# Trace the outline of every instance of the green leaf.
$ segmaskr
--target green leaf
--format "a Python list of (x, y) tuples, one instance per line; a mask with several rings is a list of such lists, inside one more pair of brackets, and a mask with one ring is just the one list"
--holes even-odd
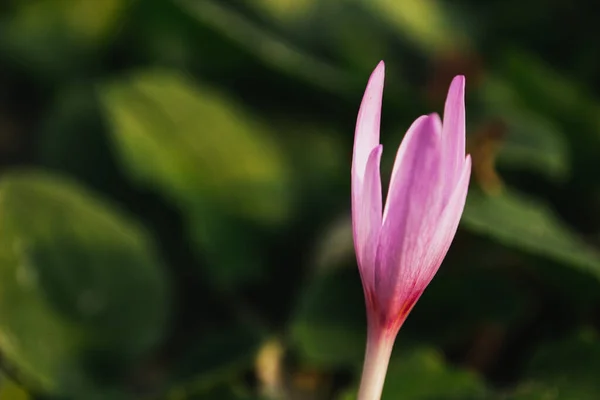
[(0, 376), (0, 400), (31, 400), (31, 396), (27, 392), (27, 391), (7, 377), (5, 376)]
[[(597, 113), (600, 106), (588, 89), (569, 77), (556, 71), (542, 60), (531, 53), (517, 49), (510, 49), (503, 54), (501, 68), (502, 74), (512, 82), (522, 99), (523, 103), (544, 114), (551, 115), (557, 120), (563, 122), (572, 121), (577, 118), (585, 128), (586, 133), (592, 133), (591, 128), (596, 128), (593, 134), (598, 137), (598, 125), (600, 121)], [(582, 132), (573, 132), (577, 137), (582, 138)]]
[(555, 70), (543, 60), (529, 52), (518, 49), (510, 49), (503, 53), (499, 71), (512, 85), (519, 94), (522, 105), (542, 115), (551, 116), (553, 121), (560, 125), (562, 131), (567, 132), (570, 145), (578, 156), (571, 161), (575, 164), (585, 167), (596, 164), (596, 154), (595, 150), (600, 142), (600, 120), (599, 116), (600, 104), (590, 89), (590, 85), (581, 83), (565, 74), (559, 72)]
[(549, 343), (541, 345), (532, 358), (525, 372), (525, 379), (537, 385), (542, 385), (548, 388), (548, 393), (554, 393), (556, 399), (575, 399), (579, 400), (596, 399), (600, 397), (600, 383), (597, 378), (600, 367), (600, 341), (596, 333), (591, 331), (583, 331), (577, 335), (561, 342)]
[(100, 91), (111, 124), (115, 144), (125, 167), (135, 179), (146, 185), (160, 188), (174, 200), (186, 207), (195, 207), (198, 203), (223, 204), (234, 213), (263, 222), (279, 222), (288, 215), (289, 207), (286, 189), (288, 185), (286, 164), (280, 155), (276, 144), (267, 133), (266, 129), (232, 101), (214, 90), (196, 85), (177, 73), (161, 71), (148, 71), (134, 75), (130, 79), (105, 86)]
[(481, 94), (488, 110), (493, 110), (494, 116), (498, 117), (507, 124), (507, 134), (503, 141), (498, 157), (499, 165), (521, 166), (534, 170), (558, 181), (566, 179), (570, 171), (570, 163), (567, 143), (563, 134), (553, 121), (542, 114), (534, 112), (525, 105), (516, 88), (508, 81), (492, 75), (486, 77), (481, 89)]
[(516, 247), (528, 252), (552, 259), (571, 266), (579, 268), (600, 278), (600, 253), (588, 245), (580, 238), (555, 215), (547, 205), (538, 200), (527, 198), (507, 188), (503, 193), (495, 196), (488, 196), (477, 190), (470, 190), (463, 216), (463, 222), (465, 227), (471, 230), (491, 237), (509, 246)]
[(290, 340), (304, 362), (308, 364), (326, 367), (338, 366), (350, 364), (360, 365), (364, 354), (366, 335), (366, 327), (365, 308), (362, 289), (358, 271), (354, 269), (335, 270), (314, 280), (315, 281), (308, 285), (302, 295), (298, 308), (293, 317), (290, 330)]
[(292, 42), (273, 36), (270, 32), (238, 12), (234, 8), (220, 1), (208, 0), (203, 1), (177, 0), (176, 2), (187, 12), (202, 23), (238, 45), (245, 50), (251, 53), (264, 64), (286, 73), (291, 76), (301, 78), (306, 84), (321, 88), (347, 98), (351, 93), (347, 90), (353, 82), (348, 74), (342, 69), (318, 58), (298, 47)]
[(67, 73), (72, 67), (81, 63), (82, 59), (107, 41), (118, 27), (123, 14), (131, 0), (106, 0), (99, 4), (92, 3), (85, 0), (40, 0), (32, 2), (20, 2), (14, 14), (6, 14), (0, 32), (0, 49), (8, 52), (17, 59), (24, 61), (22, 64), (41, 73), (58, 72)]
[[(379, 18), (365, 18), (365, 11), (359, 7), (349, 6), (348, 1), (328, 2), (321, 2), (314, 0), (298, 0), (291, 2), (276, 2), (269, 0), (245, 0), (246, 6), (253, 9), (276, 27), (278, 32), (283, 32), (287, 37), (300, 38), (302, 43), (318, 43), (324, 48), (336, 55), (334, 58), (348, 70), (353, 70), (364, 79), (374, 67), (378, 60), (387, 58), (388, 52), (397, 51), (397, 46), (390, 46), (383, 32), (389, 32), (380, 22)], [(356, 92), (360, 90), (359, 82), (364, 86), (364, 83), (357, 80)], [(354, 92), (350, 89), (348, 93)]]
[(160, 190), (187, 214), (190, 231), (200, 251), (208, 254), (210, 273), (218, 283), (232, 283), (242, 281), (261, 270), (256, 253), (260, 247), (252, 245), (253, 235), (241, 224), (242, 220), (265, 227), (276, 226), (288, 219), (291, 209), (291, 198), (289, 172), (280, 150), (266, 128), (229, 99), (214, 90), (194, 84), (178, 74), (162, 71), (148, 71), (100, 88), (103, 104), (112, 127), (112, 137), (124, 168), (138, 184)]
[[(448, 366), (438, 351), (430, 348), (422, 347), (401, 352), (397, 356), (393, 356), (390, 362), (382, 395), (382, 399), (426, 400), (481, 399), (487, 391), (486, 386), (478, 376), (471, 372)], [(342, 396), (342, 400), (356, 400), (356, 389), (352, 389)]]
[(108, 367), (110, 376), (116, 367), (136, 360), (160, 339), (166, 318), (167, 288), (162, 266), (155, 252), (154, 244), (143, 228), (75, 183), (49, 175), (32, 171), (19, 171), (4, 174), (0, 182), (0, 303), (0, 347), (10, 363), (15, 365), (26, 378), (45, 391), (59, 393), (87, 390), (95, 378), (92, 371), (98, 372), (101, 365)]
[[(460, 31), (464, 29), (464, 25), (454, 24), (452, 20), (448, 18), (449, 14), (442, 2), (434, 1), (407, 0), (400, 2), (390, 0), (362, 0), (363, 4), (367, 7), (380, 19), (387, 22), (422, 48), (426, 53), (434, 53), (450, 46), (455, 47), (463, 38)], [(423, 18), (424, 14), (428, 18)]]

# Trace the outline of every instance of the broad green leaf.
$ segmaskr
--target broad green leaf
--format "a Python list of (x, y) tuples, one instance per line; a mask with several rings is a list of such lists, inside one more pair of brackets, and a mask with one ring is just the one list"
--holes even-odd
[(542, 344), (532, 358), (525, 373), (525, 379), (538, 385), (543, 385), (548, 388), (550, 393), (554, 393), (556, 399), (575, 399), (579, 400), (596, 399), (600, 397), (600, 383), (597, 378), (600, 370), (600, 341), (597, 334), (592, 331), (584, 331), (579, 334), (560, 342)]
[[(485, 384), (476, 374), (447, 365), (439, 352), (430, 348), (422, 347), (401, 352), (397, 357), (393, 355), (389, 365), (382, 396), (382, 400), (404, 399), (409, 400), (429, 400), (480, 399), (484, 398), (487, 391)], [(356, 400), (356, 389), (353, 389), (341, 396), (340, 400)]]
[(154, 243), (141, 226), (76, 184), (48, 174), (32, 171), (17, 171), (4, 174), (0, 180), (0, 324), (0, 347), (8, 362), (36, 386), (53, 393), (70, 393), (88, 390), (94, 379), (90, 371), (101, 365), (111, 368), (122, 368), (150, 349), (160, 339), (166, 318), (167, 290), (163, 267), (155, 253)]
[[(505, 77), (510, 80), (519, 93), (524, 103), (536, 110), (552, 116), (559, 120), (565, 121), (565, 119), (578, 118), (588, 128), (596, 127), (595, 135), (599, 135), (597, 129), (600, 122), (597, 113), (600, 106), (593, 98), (589, 92), (574, 80), (563, 74), (557, 72), (542, 60), (527, 52), (519, 50), (510, 50), (503, 55), (502, 72)], [(579, 135), (582, 133), (573, 133)]]
[(259, 246), (250, 230), (241, 225), (241, 220), (266, 227), (280, 224), (289, 217), (291, 209), (291, 183), (288, 168), (278, 145), (265, 127), (231, 100), (213, 89), (195, 84), (179, 74), (163, 71), (147, 71), (102, 87), (100, 93), (107, 116), (112, 128), (112, 137), (122, 164), (129, 175), (139, 184), (162, 192), (186, 213), (189, 229), (198, 249), (208, 260), (211, 275), (220, 285), (241, 282), (260, 273)]
[(484, 82), (481, 92), (484, 102), (489, 110), (493, 110), (493, 114), (499, 118), (507, 124), (507, 134), (503, 141), (498, 158), (498, 163), (510, 166), (522, 166), (536, 171), (556, 180), (564, 180), (570, 172), (570, 163), (567, 143), (562, 133), (553, 121), (533, 111), (527, 107), (515, 88), (510, 82), (494, 76), (488, 76)]
[(134, 179), (145, 185), (155, 187), (163, 191), (175, 201), (187, 208), (193, 208), (200, 204), (218, 204), (226, 207), (231, 213), (262, 222), (277, 222), (285, 219), (289, 212), (288, 183), (288, 170), (277, 146), (265, 128), (231, 100), (213, 89), (197, 85), (178, 73), (162, 71), (145, 71), (101, 88), (103, 104), (112, 127), (113, 139), (124, 166)]
[(531, 199), (507, 189), (503, 193), (496, 196), (488, 196), (478, 190), (474, 189), (469, 192), (463, 218), (463, 223), (466, 228), (493, 238), (509, 246), (516, 247), (528, 252), (553, 259), (559, 262), (582, 269), (600, 278), (600, 253), (588, 245), (557, 217), (546, 204), (538, 200)]
[(595, 150), (600, 142), (600, 104), (589, 89), (590, 85), (583, 85), (565, 74), (561, 74), (541, 59), (527, 52), (520, 50), (510, 50), (503, 55), (499, 70), (504, 77), (510, 81), (522, 100), (523, 105), (534, 111), (552, 118), (559, 125), (563, 131), (568, 133), (568, 138), (572, 148), (576, 151), (578, 157), (573, 159), (574, 164), (583, 162), (583, 165), (595, 165), (596, 154)]
[(0, 50), (6, 51), (20, 60), (24, 60), (27, 67), (43, 73), (54, 72), (67, 72), (74, 66), (80, 64), (83, 57), (107, 41), (118, 27), (124, 12), (132, 0), (104, 0), (98, 4), (84, 0), (39, 0), (18, 3), (15, 13), (4, 14), (4, 23), (0, 32)]
[(359, 365), (363, 358), (366, 336), (366, 322), (363, 295), (358, 270), (336, 270), (315, 279), (315, 281), (308, 285), (302, 294), (298, 308), (293, 317), (290, 330), (290, 339), (294, 347), (298, 352), (303, 362), (313, 365), (330, 367), (350, 364)]

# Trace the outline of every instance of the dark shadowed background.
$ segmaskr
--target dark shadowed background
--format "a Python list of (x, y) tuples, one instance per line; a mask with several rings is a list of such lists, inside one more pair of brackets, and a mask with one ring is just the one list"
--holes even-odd
[(395, 349), (382, 399), (594, 400), (600, 398), (600, 62), (600, 27), (591, 2), (554, 0), (337, 0), (2, 0), (0, 10), (0, 400), (66, 399), (117, 400), (354, 399), (366, 338), (363, 296), (353, 251), (350, 224), (350, 165), (356, 115), (369, 74), (382, 58), (387, 66), (382, 132), (382, 177), (386, 187), (396, 150), (410, 123), (421, 114), (441, 111), (451, 77), (466, 74), (468, 150), (474, 161), (471, 187), (459, 231), (444, 264), (402, 328)]

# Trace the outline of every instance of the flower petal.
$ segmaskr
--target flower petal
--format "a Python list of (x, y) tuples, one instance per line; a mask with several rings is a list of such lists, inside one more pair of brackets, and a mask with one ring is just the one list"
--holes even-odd
[(448, 202), (436, 223), (436, 228), (429, 237), (417, 257), (413, 257), (411, 265), (404, 269), (407, 273), (402, 277), (402, 281), (397, 281), (397, 287), (392, 298), (388, 298), (388, 311), (392, 317), (396, 315), (400, 319), (397, 323), (402, 323), (407, 314), (429, 284), (437, 272), (450, 247), (457, 230), (464, 208), (469, 184), (471, 168), (471, 158), (467, 156), (457, 184)]
[(385, 66), (382, 60), (370, 76), (361, 104), (358, 115), (357, 120), (353, 153), (352, 176), (362, 182), (368, 158), (372, 150), (379, 144), (380, 128), (381, 110), (385, 72)]
[[(378, 65), (370, 77), (362, 100), (357, 119), (351, 176), (352, 196), (352, 218), (354, 242), (358, 261), (361, 272), (367, 268), (372, 268), (376, 243), (372, 244), (379, 232), (381, 224), (381, 211), (382, 205), (380, 175), (379, 168), (382, 148), (379, 144), (379, 138), (382, 100), (385, 71), (383, 60)], [(372, 282), (372, 271), (368, 276), (369, 281)]]
[(460, 176), (465, 158), (465, 102), (464, 98), (465, 92), (465, 80), (464, 76), (460, 75), (454, 78), (451, 83), (446, 100), (444, 109), (442, 135), (444, 144), (444, 172), (446, 176), (445, 180), (446, 184), (445, 197), (449, 196)]
[(423, 260), (423, 267), (419, 272), (418, 280), (424, 289), (429, 283), (437, 271), (448, 251), (455, 235), (464, 209), (470, 179), (471, 169), (471, 156), (467, 155), (457, 183), (448, 202), (445, 207), (438, 221), (436, 229), (427, 246), (430, 251), (427, 252)]
[(354, 243), (361, 276), (365, 288), (372, 288), (374, 270), (375, 254), (379, 235), (381, 227), (382, 213), (382, 199), (380, 175), (380, 163), (383, 147), (382, 145), (378, 145), (370, 154), (367, 162), (365, 175), (359, 202), (355, 208), (355, 212), (353, 215), (353, 223)]
[(439, 118), (435, 115), (421, 117), (415, 121), (408, 131), (397, 153), (385, 209), (376, 257), (375, 283), (380, 303), (382, 306), (397, 297), (397, 288), (404, 288), (408, 283), (413, 282), (418, 270), (421, 266), (421, 259), (427, 250), (427, 240), (434, 235), (444, 203), (442, 196), (442, 141), (439, 124)]

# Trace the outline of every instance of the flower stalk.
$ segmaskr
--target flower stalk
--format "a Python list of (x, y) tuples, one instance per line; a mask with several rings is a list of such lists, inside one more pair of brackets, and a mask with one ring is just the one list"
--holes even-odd
[(395, 334), (391, 334), (382, 329), (368, 329), (367, 342), (363, 370), (357, 400), (379, 400), (382, 393), (388, 367), (395, 339)]

